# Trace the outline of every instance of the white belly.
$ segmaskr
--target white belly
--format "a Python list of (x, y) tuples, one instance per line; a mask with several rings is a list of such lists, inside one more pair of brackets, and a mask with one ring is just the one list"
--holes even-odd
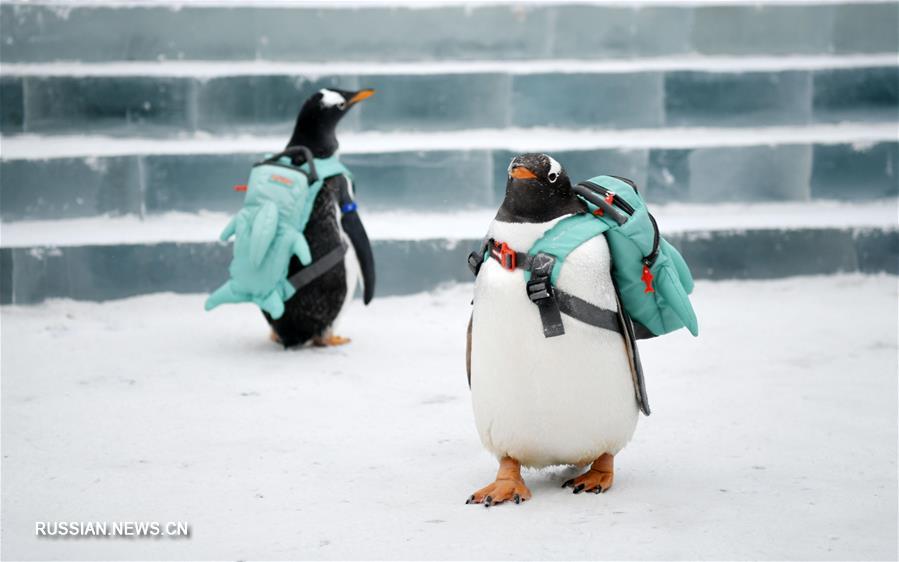
[(344, 312), (347, 308), (347, 305), (353, 300), (356, 291), (360, 282), (361, 272), (357, 256), (349, 236), (345, 233), (340, 225), (341, 213), (339, 206), (335, 206), (335, 213), (342, 242), (347, 249), (343, 260), (343, 264), (345, 271), (347, 286), (347, 291), (344, 300), (338, 313), (330, 328), (332, 333), (339, 333)]
[[(489, 259), (484, 264), (476, 282), (472, 332), (471, 387), (476, 424), (484, 446), (498, 457), (511, 456), (527, 466), (540, 467), (558, 464), (586, 464), (604, 453), (616, 454), (630, 439), (636, 426), (638, 408), (623, 339), (619, 333), (592, 327), (563, 314), (565, 334), (554, 338), (544, 338), (538, 310), (526, 297), (524, 276), (521, 270), (510, 272), (502, 269), (496, 261)], [(557, 284), (559, 288), (609, 310), (617, 310), (609, 266), (609, 251), (604, 237), (599, 236), (583, 244), (567, 258)], [(494, 223), (493, 236), (521, 251), (529, 248), (535, 237), (522, 234), (522, 230), (534, 226)]]

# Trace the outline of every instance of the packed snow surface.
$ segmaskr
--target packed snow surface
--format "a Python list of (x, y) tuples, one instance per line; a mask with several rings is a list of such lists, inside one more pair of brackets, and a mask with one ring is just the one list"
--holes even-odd
[[(285, 351), (269, 341), (265, 322), (254, 306), (230, 306), (204, 314), (201, 296), (152, 295), (103, 304), (55, 300), (35, 307), (3, 307), (2, 312), (2, 555), (4, 559), (460, 559), (893, 559), (897, 551), (897, 277), (851, 275), (761, 282), (699, 282), (694, 293), (702, 336), (680, 333), (641, 344), (653, 414), (640, 420), (634, 440), (617, 456), (615, 485), (609, 493), (573, 495), (559, 486), (576, 471), (562, 468), (524, 474), (534, 496), (530, 503), (489, 508), (463, 504), (468, 495), (493, 479), (497, 463), (481, 449), (474, 427), (464, 369), (464, 333), (472, 290), (467, 284), (429, 294), (352, 303), (341, 333), (354, 339), (347, 347)], [(35, 521), (190, 521), (190, 539), (36, 539)], [(602, 369), (603, 357), (584, 357)]]

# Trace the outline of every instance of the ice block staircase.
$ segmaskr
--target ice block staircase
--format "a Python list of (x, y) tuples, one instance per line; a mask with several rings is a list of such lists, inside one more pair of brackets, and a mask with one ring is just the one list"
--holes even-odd
[(549, 151), (578, 179), (605, 172), (634, 178), (642, 187), (666, 233), (685, 254), (700, 278), (758, 278), (851, 271), (896, 273), (899, 254), (897, 203), (899, 80), (897, 55), (899, 8), (895, 2), (678, 2), (658, 0), (634, 3), (412, 3), (358, 2), (328, 7), (322, 3), (199, 3), (3, 2), (0, 15), (0, 303), (29, 303), (55, 297), (102, 300), (155, 291), (203, 292), (223, 281), (231, 249), (215, 241), (218, 231), (242, 199), (230, 186), (244, 181), (249, 164), (262, 153), (282, 148), (301, 100), (323, 85), (379, 90), (342, 123), (343, 158), (357, 175), (361, 211), (375, 244), (381, 295), (427, 290), (441, 283), (469, 279), (464, 257), (483, 232), (502, 196), (506, 164), (516, 151)]

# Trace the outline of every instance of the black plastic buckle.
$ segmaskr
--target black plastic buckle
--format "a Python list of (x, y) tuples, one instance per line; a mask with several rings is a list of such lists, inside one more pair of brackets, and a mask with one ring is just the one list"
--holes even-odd
[(556, 260), (553, 256), (540, 251), (530, 259), (530, 266), (531, 278), (526, 286), (527, 296), (538, 308), (545, 337), (554, 337), (564, 334), (565, 332), (558, 303), (556, 299), (555, 291), (550, 280)]
[(531, 301), (536, 303), (545, 299), (550, 299), (554, 298), (553, 288), (550, 279), (555, 260), (553, 256), (540, 252), (531, 258), (531, 278), (526, 287), (528, 296)]
[(478, 275), (481, 266), (483, 262), (483, 253), (476, 251), (472, 251), (468, 257), (468, 266), (471, 272), (476, 276)]
[(527, 284), (527, 295), (532, 302), (536, 303), (545, 299), (550, 299), (554, 297), (552, 287), (547, 278), (542, 277), (538, 278), (532, 276), (532, 279)]

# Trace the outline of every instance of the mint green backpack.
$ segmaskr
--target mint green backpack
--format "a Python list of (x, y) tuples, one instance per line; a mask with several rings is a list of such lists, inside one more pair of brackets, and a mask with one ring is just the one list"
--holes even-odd
[[(573, 188), (590, 212), (570, 216), (561, 220), (549, 230), (526, 252), (519, 252), (498, 241), (487, 239), (479, 250), (471, 253), (467, 262), (476, 277), (484, 260), (492, 258), (510, 272), (520, 268), (525, 276), (527, 297), (537, 306), (545, 338), (565, 334), (562, 313), (593, 326), (617, 332), (622, 335), (631, 367), (637, 403), (644, 414), (649, 415), (650, 409), (636, 340), (668, 333), (686, 327), (694, 336), (698, 336), (698, 322), (688, 297), (693, 288), (693, 280), (686, 262), (677, 250), (661, 237), (657, 224), (633, 184), (615, 177), (602, 175), (579, 184)], [(606, 310), (554, 286), (568, 255), (583, 243), (599, 235), (605, 235), (611, 253), (612, 275), (617, 292), (618, 311)]]
[(568, 217), (560, 221), (543, 235), (527, 252), (516, 252), (503, 243), (486, 240), (482, 248), (469, 256), (469, 267), (476, 276), (484, 259), (493, 257), (506, 269), (523, 269), (529, 298), (540, 308), (545, 337), (552, 337), (564, 334), (563, 313), (593, 325), (623, 332), (620, 319), (611, 313), (554, 287), (568, 254), (587, 241), (604, 233), (611, 252), (612, 273), (621, 307), (635, 327), (637, 338), (658, 336), (686, 327), (694, 336), (698, 336), (698, 322), (688, 297), (693, 289), (693, 278), (681, 254), (660, 235), (655, 219), (650, 215), (642, 198), (632, 184), (612, 176), (598, 176), (574, 186), (574, 191), (588, 207), (589, 212)]
[[(208, 297), (205, 304), (206, 311), (225, 303), (253, 302), (276, 319), (283, 315), (285, 301), (293, 296), (297, 289), (287, 277), (290, 259), (294, 254), (305, 267), (311, 263), (311, 253), (303, 232), (312, 210), (316, 196), (328, 177), (349, 173), (336, 157), (314, 160), (306, 147), (296, 147), (267, 158), (253, 166), (246, 188), (244, 207), (229, 221), (219, 237), (224, 242), (235, 236), (232, 261), (229, 267), (230, 279)], [(301, 166), (293, 166), (291, 157), (302, 153), (307, 161)]]
[[(632, 184), (612, 176), (598, 176), (574, 186), (575, 192), (585, 201), (593, 218), (590, 231), (605, 234), (612, 256), (612, 273), (622, 303), (628, 315), (655, 336), (666, 334), (685, 327), (694, 336), (698, 336), (698, 321), (688, 297), (694, 286), (689, 268), (680, 253), (661, 236), (656, 221), (648, 211), (644, 201)], [(554, 252), (571, 247), (572, 250), (588, 238), (581, 239), (584, 227), (575, 224), (592, 218), (588, 215), (580, 218), (572, 217), (561, 222), (536, 243), (532, 251)], [(558, 267), (565, 261), (562, 255)]]

